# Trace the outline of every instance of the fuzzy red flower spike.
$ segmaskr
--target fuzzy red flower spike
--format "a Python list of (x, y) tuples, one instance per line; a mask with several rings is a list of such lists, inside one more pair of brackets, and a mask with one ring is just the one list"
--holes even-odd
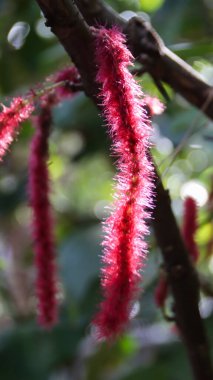
[(35, 107), (28, 101), (28, 102), (20, 97), (16, 97), (18, 98), (14, 98), (9, 108), (4, 106), (3, 105), (3, 110), (0, 114), (0, 161), (2, 160), (5, 154), (16, 135), (18, 134), (21, 123), (29, 118)]
[(36, 120), (36, 132), (31, 145), (31, 151), (29, 167), (29, 191), (30, 203), (33, 213), (33, 219), (32, 226), (34, 242), (35, 256), (35, 262), (37, 271), (36, 286), (36, 291), (38, 299), (38, 322), (43, 326), (47, 328), (51, 327), (56, 323), (57, 319), (56, 282), (55, 247), (53, 235), (53, 223), (49, 199), (49, 180), (47, 164), (48, 156), (48, 139), (52, 120), (51, 115), (51, 98), (47, 97), (42, 101), (40, 114)]
[(149, 147), (150, 123), (143, 108), (143, 95), (140, 88), (127, 68), (132, 64), (133, 58), (127, 47), (124, 35), (116, 28), (109, 30), (101, 27), (96, 33), (96, 60), (98, 68), (97, 81), (100, 85), (100, 97), (104, 115), (107, 121), (109, 132), (113, 142), (113, 152), (118, 158), (117, 165), (118, 173), (116, 177), (116, 197), (111, 215), (104, 223), (104, 229), (106, 236), (103, 243), (104, 248), (103, 259), (104, 267), (102, 271), (102, 289), (104, 297), (94, 321), (99, 338), (113, 338), (123, 331), (130, 319), (131, 311), (140, 288), (141, 272), (145, 264), (145, 258), (147, 250), (147, 244), (144, 240), (149, 231), (145, 221), (150, 215), (149, 211), (152, 206), (151, 196), (152, 192), (152, 166), (148, 158), (147, 151)]

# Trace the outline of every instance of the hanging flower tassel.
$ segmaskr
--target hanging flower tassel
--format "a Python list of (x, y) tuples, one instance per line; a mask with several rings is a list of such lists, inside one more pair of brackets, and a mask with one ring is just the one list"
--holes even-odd
[(98, 334), (98, 338), (113, 338), (123, 331), (130, 318), (132, 307), (139, 291), (141, 277), (140, 273), (144, 265), (147, 247), (144, 237), (149, 233), (145, 221), (150, 215), (149, 211), (152, 206), (151, 195), (152, 184), (151, 180), (152, 168), (147, 156), (149, 145), (150, 123), (143, 109), (142, 92), (127, 67), (132, 64), (133, 58), (125, 44), (125, 37), (115, 28), (108, 30), (101, 27), (96, 33), (96, 60), (98, 68), (97, 81), (101, 86), (100, 95), (104, 115), (107, 121), (110, 135), (113, 142), (113, 152), (118, 158), (117, 166), (118, 172), (116, 178), (116, 198), (111, 216), (105, 221), (104, 228), (106, 235), (103, 244), (104, 248), (103, 259), (104, 267), (102, 271), (102, 288), (104, 297), (94, 321)]
[(199, 257), (199, 252), (196, 241), (195, 240), (195, 235), (198, 227), (197, 218), (197, 205), (195, 200), (191, 197), (187, 197), (184, 201), (184, 206), (183, 225), (182, 232), (184, 241), (186, 245), (186, 247), (193, 261), (196, 263)]
[(29, 167), (29, 192), (30, 202), (33, 212), (33, 219), (32, 226), (35, 251), (35, 260), (37, 272), (36, 287), (36, 291), (38, 299), (38, 320), (41, 325), (48, 328), (53, 326), (57, 320), (56, 282), (55, 249), (53, 235), (53, 223), (48, 196), (49, 190), (49, 181), (47, 164), (48, 156), (48, 139), (50, 131), (51, 121), (51, 96), (44, 98), (41, 104), (41, 111), (36, 120), (36, 132), (31, 145), (31, 153)]
[(20, 97), (16, 97), (18, 98), (14, 98), (9, 108), (4, 106), (3, 105), (3, 110), (0, 114), (0, 161), (2, 160), (7, 150), (15, 137), (18, 133), (20, 128), (21, 123), (29, 118), (34, 109), (34, 107), (30, 102), (25, 100)]
[(29, 118), (34, 109), (34, 104), (37, 98), (41, 98), (41, 102), (48, 98), (47, 94), (49, 93), (49, 100), (51, 96), (51, 103), (56, 105), (62, 100), (74, 94), (77, 90), (72, 90), (79, 84), (81, 80), (80, 76), (75, 66), (71, 66), (59, 71), (47, 78), (46, 84), (51, 81), (53, 86), (51, 87), (40, 86), (35, 90), (31, 90), (29, 94), (25, 95), (25, 97), (17, 97), (13, 99), (9, 107), (2, 105), (2, 112), (0, 112), (0, 163), (6, 153), (6, 152), (16, 136), (19, 132), (21, 123)]

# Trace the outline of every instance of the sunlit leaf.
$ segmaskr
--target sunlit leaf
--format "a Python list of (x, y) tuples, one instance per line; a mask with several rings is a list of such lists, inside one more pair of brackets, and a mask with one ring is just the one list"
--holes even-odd
[(163, 5), (165, 0), (140, 0), (140, 5), (142, 10), (148, 12), (153, 12), (157, 10)]

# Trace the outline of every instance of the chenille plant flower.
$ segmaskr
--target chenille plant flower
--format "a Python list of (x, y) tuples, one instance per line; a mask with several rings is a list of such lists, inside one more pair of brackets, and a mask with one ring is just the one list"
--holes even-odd
[[(156, 103), (159, 108), (153, 108), (153, 98), (144, 98), (140, 88), (128, 70), (128, 66), (132, 64), (132, 56), (125, 44), (124, 36), (116, 29), (108, 30), (101, 28), (96, 35), (97, 48), (96, 53), (96, 59), (98, 67), (97, 82), (101, 85), (100, 98), (113, 142), (113, 152), (118, 158), (118, 174), (116, 178), (116, 198), (111, 216), (106, 220), (104, 229), (106, 233), (103, 259), (104, 265), (102, 283), (104, 298), (94, 322), (98, 328), (98, 337), (111, 338), (122, 332), (130, 318), (132, 308), (140, 287), (140, 272), (144, 265), (147, 245), (144, 239), (148, 231), (145, 221), (150, 215), (149, 211), (152, 206), (151, 195), (152, 181), (152, 166), (148, 158), (147, 151), (149, 147), (150, 121), (147, 116), (145, 108), (149, 114), (159, 113), (163, 111), (163, 106), (160, 102)], [(4, 136), (3, 154), (15, 135), (17, 128), (22, 121), (29, 117), (34, 108), (34, 103), (40, 103), (40, 113), (36, 119), (36, 132), (31, 145), (29, 169), (29, 194), (33, 217), (32, 225), (35, 254), (35, 262), (37, 271), (36, 290), (38, 301), (38, 320), (41, 325), (48, 328), (54, 325), (57, 320), (58, 308), (56, 297), (56, 281), (57, 277), (55, 259), (55, 246), (53, 234), (53, 222), (49, 199), (49, 180), (47, 164), (48, 158), (48, 139), (52, 120), (51, 115), (51, 108), (63, 99), (73, 95), (73, 88), (78, 88), (80, 81), (79, 73), (75, 67), (69, 67), (48, 77), (43, 87), (39, 86), (24, 97), (15, 99), (8, 110), (5, 107), (1, 115), (2, 131), (7, 131)]]
[(57, 274), (55, 260), (55, 246), (53, 228), (53, 222), (49, 197), (49, 179), (47, 163), (48, 159), (48, 139), (52, 122), (51, 110), (53, 106), (57, 104), (64, 98), (74, 94), (68, 84), (79, 81), (79, 75), (76, 67), (69, 67), (51, 76), (48, 80), (57, 85), (45, 90), (40, 100), (40, 113), (36, 120), (36, 132), (31, 145), (29, 169), (29, 193), (30, 203), (33, 214), (32, 229), (34, 241), (35, 261), (37, 271), (36, 286), (36, 292), (38, 300), (38, 320), (41, 325), (48, 328), (52, 327), (57, 321), (58, 310), (56, 282), (57, 278)]
[[(21, 123), (29, 118), (34, 110), (34, 104), (37, 100), (38, 104), (40, 100), (46, 94), (51, 93), (54, 98), (54, 104), (58, 103), (63, 99), (69, 96), (73, 95), (73, 90), (72, 86), (78, 84), (80, 80), (80, 77), (78, 71), (74, 66), (70, 66), (61, 70), (50, 76), (44, 86), (44, 87), (39, 86), (36, 90), (31, 90), (29, 94), (28, 94), (23, 97), (17, 97), (13, 99), (9, 107), (2, 105), (3, 110), (0, 113), (0, 160), (1, 162), (5, 154), (12, 142), (19, 132), (21, 127)], [(51, 80), (52, 84), (48, 86), (47, 85)]]
[(2, 160), (5, 154), (13, 140), (19, 132), (20, 127), (21, 123), (29, 118), (34, 109), (33, 103), (31, 101), (27, 101), (21, 98), (22, 97), (18, 97), (13, 99), (9, 108), (4, 106), (3, 105), (3, 110), (0, 114), (0, 161)]
[(51, 115), (52, 107), (57, 104), (63, 99), (73, 95), (75, 88), (80, 82), (80, 77), (77, 69), (73, 65), (57, 72), (46, 79), (43, 86), (39, 85), (36, 89), (32, 89), (23, 97), (14, 98), (9, 108), (3, 106), (3, 110), (0, 114), (0, 162), (9, 146), (19, 131), (22, 122), (29, 118), (34, 109), (34, 103), (40, 104), (40, 113), (38, 117), (34, 118), (36, 122), (36, 132), (31, 145), (29, 169), (29, 194), (33, 215), (32, 228), (33, 232), (35, 255), (35, 262), (37, 271), (36, 288), (36, 292), (38, 300), (38, 320), (41, 325), (48, 328), (54, 325), (57, 319), (58, 308), (56, 298), (56, 277), (57, 279), (55, 260), (55, 244), (53, 236), (53, 223), (49, 198), (49, 180), (47, 164), (48, 156), (48, 140), (52, 119)]
[(144, 240), (149, 231), (145, 221), (150, 215), (152, 187), (152, 166), (148, 158), (147, 151), (149, 147), (150, 123), (143, 108), (143, 95), (141, 89), (137, 84), (127, 67), (133, 63), (133, 58), (125, 43), (125, 37), (115, 28), (110, 29), (100, 28), (96, 33), (96, 61), (98, 70), (96, 79), (100, 86), (100, 98), (104, 115), (108, 125), (109, 133), (113, 142), (113, 152), (118, 158), (117, 165), (118, 173), (116, 177), (116, 194), (112, 212), (104, 224), (104, 229), (106, 236), (103, 244), (104, 248), (103, 259), (104, 267), (102, 271), (102, 287), (104, 299), (94, 320), (99, 338), (113, 338), (124, 330), (131, 316), (131, 311), (140, 288), (141, 277), (140, 272), (144, 266), (147, 249), (147, 244)]
[(29, 193), (30, 203), (33, 214), (32, 226), (34, 242), (35, 260), (37, 272), (36, 285), (36, 292), (38, 300), (38, 320), (41, 325), (45, 327), (50, 327), (55, 324), (57, 317), (56, 284), (55, 248), (53, 233), (53, 223), (49, 199), (49, 179), (47, 163), (48, 157), (48, 138), (52, 121), (51, 112), (52, 102), (51, 95), (42, 100), (40, 114), (36, 119), (36, 131), (31, 144), (29, 168)]

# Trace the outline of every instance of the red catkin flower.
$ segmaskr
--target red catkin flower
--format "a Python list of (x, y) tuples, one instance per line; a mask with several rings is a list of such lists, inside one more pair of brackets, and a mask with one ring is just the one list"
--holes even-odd
[(147, 150), (149, 146), (150, 123), (143, 109), (142, 92), (127, 67), (132, 64), (133, 58), (125, 43), (125, 37), (115, 28), (108, 30), (101, 27), (96, 33), (96, 60), (98, 68), (96, 81), (101, 85), (100, 94), (104, 115), (107, 121), (110, 135), (113, 141), (113, 152), (118, 158), (117, 164), (118, 172), (116, 178), (116, 198), (111, 215), (104, 223), (105, 239), (103, 243), (104, 248), (103, 259), (104, 267), (102, 271), (102, 288), (104, 297), (94, 321), (97, 331), (98, 338), (113, 338), (122, 332), (129, 320), (134, 301), (139, 291), (141, 277), (140, 272), (143, 267), (147, 249), (147, 245), (144, 239), (149, 230), (144, 220), (151, 215), (148, 210), (152, 207), (151, 194), (152, 184), (151, 180), (152, 168), (147, 156)]
[[(50, 88), (46, 88), (48, 89), (38, 87), (37, 90), (31, 90), (29, 94), (25, 98), (19, 97), (14, 98), (9, 108), (3, 105), (2, 104), (3, 110), (0, 114), (0, 160), (1, 162), (7, 150), (19, 131), (21, 123), (29, 118), (34, 109), (34, 105), (33, 104), (37, 98), (41, 98), (40, 100), (47, 98), (47, 94), (50, 93), (52, 100), (51, 99), (52, 105), (59, 103), (63, 99), (69, 96), (73, 95), (73, 90), (72, 85), (79, 84), (80, 80), (80, 76), (75, 66), (71, 66), (59, 71), (50, 77), (48, 79), (53, 81), (54, 85), (60, 82), (65, 82), (57, 87)], [(38, 93), (41, 91), (41, 94)]]
[(2, 160), (7, 150), (15, 137), (19, 133), (20, 123), (21, 123), (29, 118), (34, 109), (33, 105), (20, 97), (16, 97), (18, 98), (14, 98), (9, 108), (4, 106), (3, 105), (3, 110), (0, 114), (0, 161)]
[(187, 249), (191, 257), (194, 262), (198, 262), (197, 261), (199, 257), (199, 252), (196, 241), (195, 240), (195, 235), (198, 227), (197, 218), (197, 205), (195, 200), (191, 197), (187, 197), (184, 202), (184, 206), (183, 225), (182, 232), (184, 241)]
[(31, 145), (31, 150), (29, 166), (29, 193), (30, 203), (33, 213), (33, 219), (32, 226), (34, 242), (35, 256), (35, 261), (37, 272), (36, 287), (36, 291), (38, 299), (38, 320), (41, 325), (48, 328), (54, 325), (57, 320), (56, 283), (55, 247), (53, 236), (53, 223), (48, 195), (49, 191), (49, 181), (47, 164), (48, 156), (48, 139), (50, 131), (51, 121), (51, 110), (52, 102), (51, 97), (47, 97), (42, 101), (40, 114), (36, 120), (36, 132)]

